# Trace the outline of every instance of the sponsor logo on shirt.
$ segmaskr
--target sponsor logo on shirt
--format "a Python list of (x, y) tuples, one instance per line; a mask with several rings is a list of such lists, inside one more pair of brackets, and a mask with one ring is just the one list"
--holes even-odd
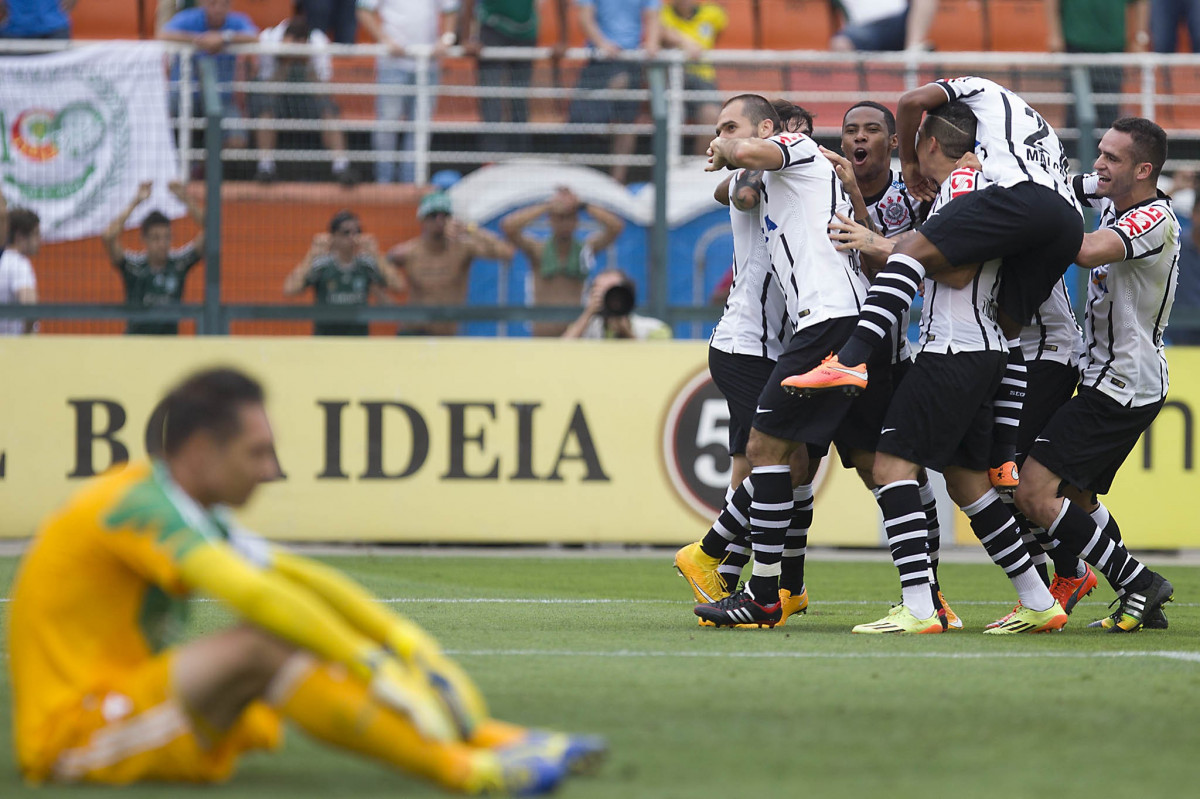
[(1127, 213), (1118, 221), (1116, 226), (1131, 238), (1135, 238), (1150, 230), (1156, 224), (1165, 218), (1165, 211), (1153, 206), (1136, 209)]

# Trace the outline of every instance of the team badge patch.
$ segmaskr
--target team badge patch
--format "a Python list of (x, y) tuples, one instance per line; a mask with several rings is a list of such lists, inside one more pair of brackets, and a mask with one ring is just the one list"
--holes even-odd
[(908, 227), (911, 223), (909, 210), (906, 204), (897, 196), (892, 195), (885, 199), (881, 209), (882, 217), (888, 231)]

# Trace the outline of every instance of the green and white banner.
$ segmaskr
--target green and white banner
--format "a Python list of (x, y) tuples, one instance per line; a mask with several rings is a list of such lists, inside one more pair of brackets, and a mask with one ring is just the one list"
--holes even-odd
[(156, 207), (174, 218), (183, 210), (165, 188), (176, 176), (178, 161), (168, 113), (165, 48), (157, 42), (125, 43), (81, 47), (55, 54), (0, 58), (0, 187), (10, 207), (25, 206), (39, 213), (43, 238), (49, 241), (73, 240), (99, 235), (135, 193), (139, 182), (154, 181), (153, 199), (139, 209), (146, 213)]

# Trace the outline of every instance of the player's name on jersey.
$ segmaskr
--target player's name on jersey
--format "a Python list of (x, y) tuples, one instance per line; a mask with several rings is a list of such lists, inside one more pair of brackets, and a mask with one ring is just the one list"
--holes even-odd
[[(523, 481), (527, 480), (601, 482), (610, 481), (583, 405), (576, 402), (567, 414), (567, 423), (548, 422), (544, 403), (536, 401), (443, 401), (433, 409), (395, 400), (318, 398), (311, 423), (323, 431), (323, 457), (320, 463), (280, 463), (283, 481), (292, 469), (302, 469), (320, 480), (401, 480), (415, 476), (427, 466), (433, 445), (448, 453), (444, 472), (437, 476), (443, 480)], [(68, 398), (73, 418), (74, 463), (68, 478), (88, 478), (130, 458), (130, 444), (142, 429), (147, 450), (156, 431), (148, 429), (149, 418), (139, 426), (131, 425), (125, 406), (116, 399)], [(343, 455), (349, 435), (365, 435), (363, 463), (351, 464)], [(539, 439), (552, 436), (558, 443), (555, 458), (535, 464), (534, 449), (544, 451)], [(497, 429), (499, 420), (511, 429), (515, 422), (515, 436), (502, 438)], [(0, 479), (4, 479), (5, 454), (0, 450)]]

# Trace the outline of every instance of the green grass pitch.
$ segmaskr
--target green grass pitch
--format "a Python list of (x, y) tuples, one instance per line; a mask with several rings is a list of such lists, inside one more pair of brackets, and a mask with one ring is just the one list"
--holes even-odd
[[(981, 564), (943, 564), (941, 574), (948, 599), (967, 624), (964, 632), (911, 638), (851, 636), (851, 625), (883, 616), (899, 584), (890, 563), (809, 560), (810, 613), (775, 631), (699, 630), (690, 611), (690, 594), (664, 552), (658, 558), (427, 556), (328, 558), (433, 632), (482, 685), (496, 716), (525, 724), (604, 734), (613, 752), (599, 776), (570, 782), (560, 794), (571, 799), (689, 799), (763, 797), (1089, 797), (1194, 795), (1193, 761), (1200, 745), (1200, 569), (1166, 564), (1162, 569), (1175, 584), (1177, 601), (1168, 608), (1171, 629), (1120, 636), (1085, 629), (1085, 623), (1104, 614), (1111, 594), (1103, 585), (1076, 610), (1069, 628), (1061, 634), (996, 638), (980, 635), (983, 625), (1009, 610), (1013, 593), (998, 568)], [(292, 730), (282, 754), (248, 756), (233, 781), (220, 788), (26, 789), (16, 776), (12, 753), (8, 671), (0, 677), (0, 796), (255, 797), (429, 797), (442, 795), (430, 787), (308, 741)], [(200, 635), (229, 621), (214, 603), (197, 605), (193, 632)], [(0, 588), (7, 590), (16, 561), (0, 558)]]

